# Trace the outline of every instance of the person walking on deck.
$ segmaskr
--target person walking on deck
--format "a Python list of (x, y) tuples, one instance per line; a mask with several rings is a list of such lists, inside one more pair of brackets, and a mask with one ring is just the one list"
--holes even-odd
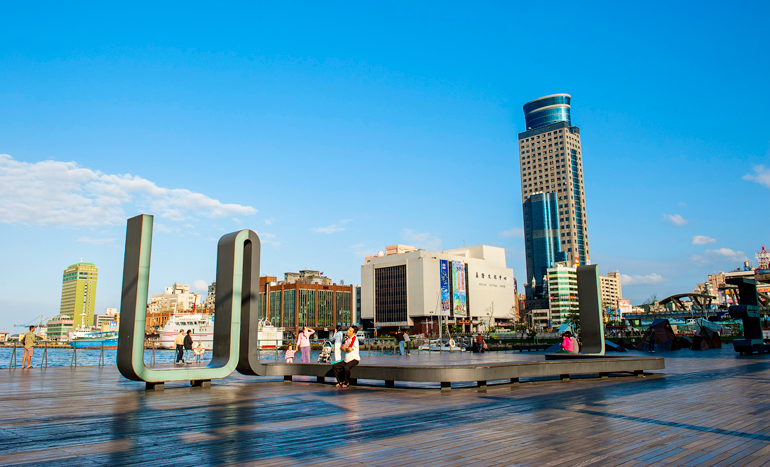
[(303, 326), (298, 334), (297, 344), (300, 349), (301, 353), (301, 363), (310, 363), (310, 341), (309, 337), (316, 332), (306, 326)]
[(344, 335), (342, 331), (342, 327), (338, 325), (335, 327), (335, 331), (332, 338), (334, 351), (334, 357), (333, 361), (337, 362), (342, 360), (341, 351), (341, 347), (344, 339)]
[(34, 351), (34, 347), (36, 340), (35, 333), (34, 335), (35, 326), (29, 326), (29, 332), (23, 335), (20, 339), (24, 347), (23, 354), (23, 358), (22, 369), (24, 369), (26, 364), (28, 369), (32, 369), (31, 361)]
[(347, 339), (341, 349), (347, 353), (342, 361), (334, 364), (332, 368), (337, 381), (336, 387), (343, 388), (347, 388), (350, 383), (350, 373), (352, 368), (360, 362), (359, 347), (359, 342), (356, 334), (358, 330), (358, 326), (351, 326), (347, 332)]
[(398, 341), (399, 353), (401, 356), (405, 355), (405, 349), (404, 332), (400, 329), (396, 332), (395, 336), (397, 343)]
[(184, 336), (183, 344), (185, 352), (185, 363), (191, 364), (194, 358), (192, 354), (193, 346), (192, 330), (188, 330), (185, 337)]
[(179, 364), (180, 362), (184, 363), (184, 342), (185, 338), (184, 331), (183, 328), (175, 338), (174, 342), (176, 347), (177, 355), (176, 359), (175, 364)]

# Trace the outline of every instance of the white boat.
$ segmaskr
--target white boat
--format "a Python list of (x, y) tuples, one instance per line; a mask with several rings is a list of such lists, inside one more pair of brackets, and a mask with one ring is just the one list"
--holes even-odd
[(421, 345), (418, 349), (421, 351), (427, 351), (450, 352), (462, 352), (466, 351), (466, 349), (457, 345), (455, 341), (451, 338), (445, 345), (442, 341), (438, 340), (432, 340), (427, 344)]
[(205, 350), (212, 350), (213, 346), (213, 334), (214, 324), (213, 315), (207, 314), (176, 314), (171, 316), (167, 323), (158, 330), (160, 338), (161, 347), (168, 349), (175, 349), (174, 340), (182, 329), (186, 336), (187, 330), (193, 330), (191, 335), (194, 345), (201, 342)]
[[(213, 350), (214, 320), (213, 315), (205, 314), (178, 314), (172, 316), (166, 324), (157, 331), (160, 336), (161, 347), (168, 349), (176, 349), (174, 341), (180, 330), (184, 331), (186, 336), (187, 330), (192, 330), (192, 335), (194, 346), (200, 341), (206, 350)], [(267, 349), (279, 347), (283, 344), (283, 330), (275, 327), (266, 322), (259, 322), (258, 335), (259, 349)]]

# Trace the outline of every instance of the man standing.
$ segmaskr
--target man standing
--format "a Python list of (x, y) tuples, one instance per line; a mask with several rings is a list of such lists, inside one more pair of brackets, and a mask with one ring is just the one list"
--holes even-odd
[(192, 354), (193, 347), (193, 340), (191, 335), (192, 331), (188, 329), (187, 334), (184, 338), (183, 342), (185, 353), (185, 363), (191, 364), (194, 358)]
[(184, 343), (185, 337), (183, 329), (180, 329), (179, 334), (175, 338), (175, 343), (177, 352), (177, 356), (175, 364), (184, 363)]
[(395, 335), (396, 339), (397, 343), (398, 341), (399, 351), (400, 355), (405, 355), (405, 350), (404, 335), (403, 331), (399, 328)]
[(34, 351), (34, 347), (36, 339), (34, 332), (36, 326), (29, 326), (29, 332), (23, 335), (21, 338), (24, 347), (23, 356), (23, 360), (22, 369), (24, 369), (25, 365), (30, 369), (32, 368), (31, 361)]

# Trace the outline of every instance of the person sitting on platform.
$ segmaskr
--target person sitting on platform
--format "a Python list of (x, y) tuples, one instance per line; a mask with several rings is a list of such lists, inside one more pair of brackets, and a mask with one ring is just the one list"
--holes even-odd
[(359, 343), (356, 334), (358, 331), (358, 326), (351, 326), (347, 332), (347, 339), (342, 346), (342, 350), (346, 352), (344, 360), (333, 365), (333, 372), (338, 381), (335, 387), (346, 388), (350, 385), (350, 373), (352, 368), (360, 362), (359, 347)]
[(562, 349), (557, 352), (559, 353), (572, 353), (573, 347), (572, 334), (568, 331), (562, 334), (563, 339), (561, 345)]

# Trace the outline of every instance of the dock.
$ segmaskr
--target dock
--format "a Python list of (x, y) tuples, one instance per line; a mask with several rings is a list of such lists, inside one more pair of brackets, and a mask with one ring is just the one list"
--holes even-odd
[(230, 465), (290, 466), (303, 465), (426, 466), (482, 464), (486, 466), (521, 465), (767, 465), (770, 461), (770, 419), (769, 400), (770, 360), (767, 356), (736, 357), (732, 347), (701, 352), (686, 350), (666, 353), (666, 370), (649, 372), (643, 377), (549, 379), (534, 378), (513, 384), (477, 388), (475, 384), (456, 385), (451, 392), (438, 391), (418, 382), (387, 389), (381, 381), (363, 382), (344, 390), (317, 383), (315, 378), (296, 376), (290, 384), (281, 377), (249, 377), (237, 374), (212, 382), (211, 388), (195, 388), (184, 382), (169, 382), (164, 392), (145, 391), (144, 383), (125, 380), (113, 366), (0, 371), (0, 465), (125, 465), (129, 466)]

